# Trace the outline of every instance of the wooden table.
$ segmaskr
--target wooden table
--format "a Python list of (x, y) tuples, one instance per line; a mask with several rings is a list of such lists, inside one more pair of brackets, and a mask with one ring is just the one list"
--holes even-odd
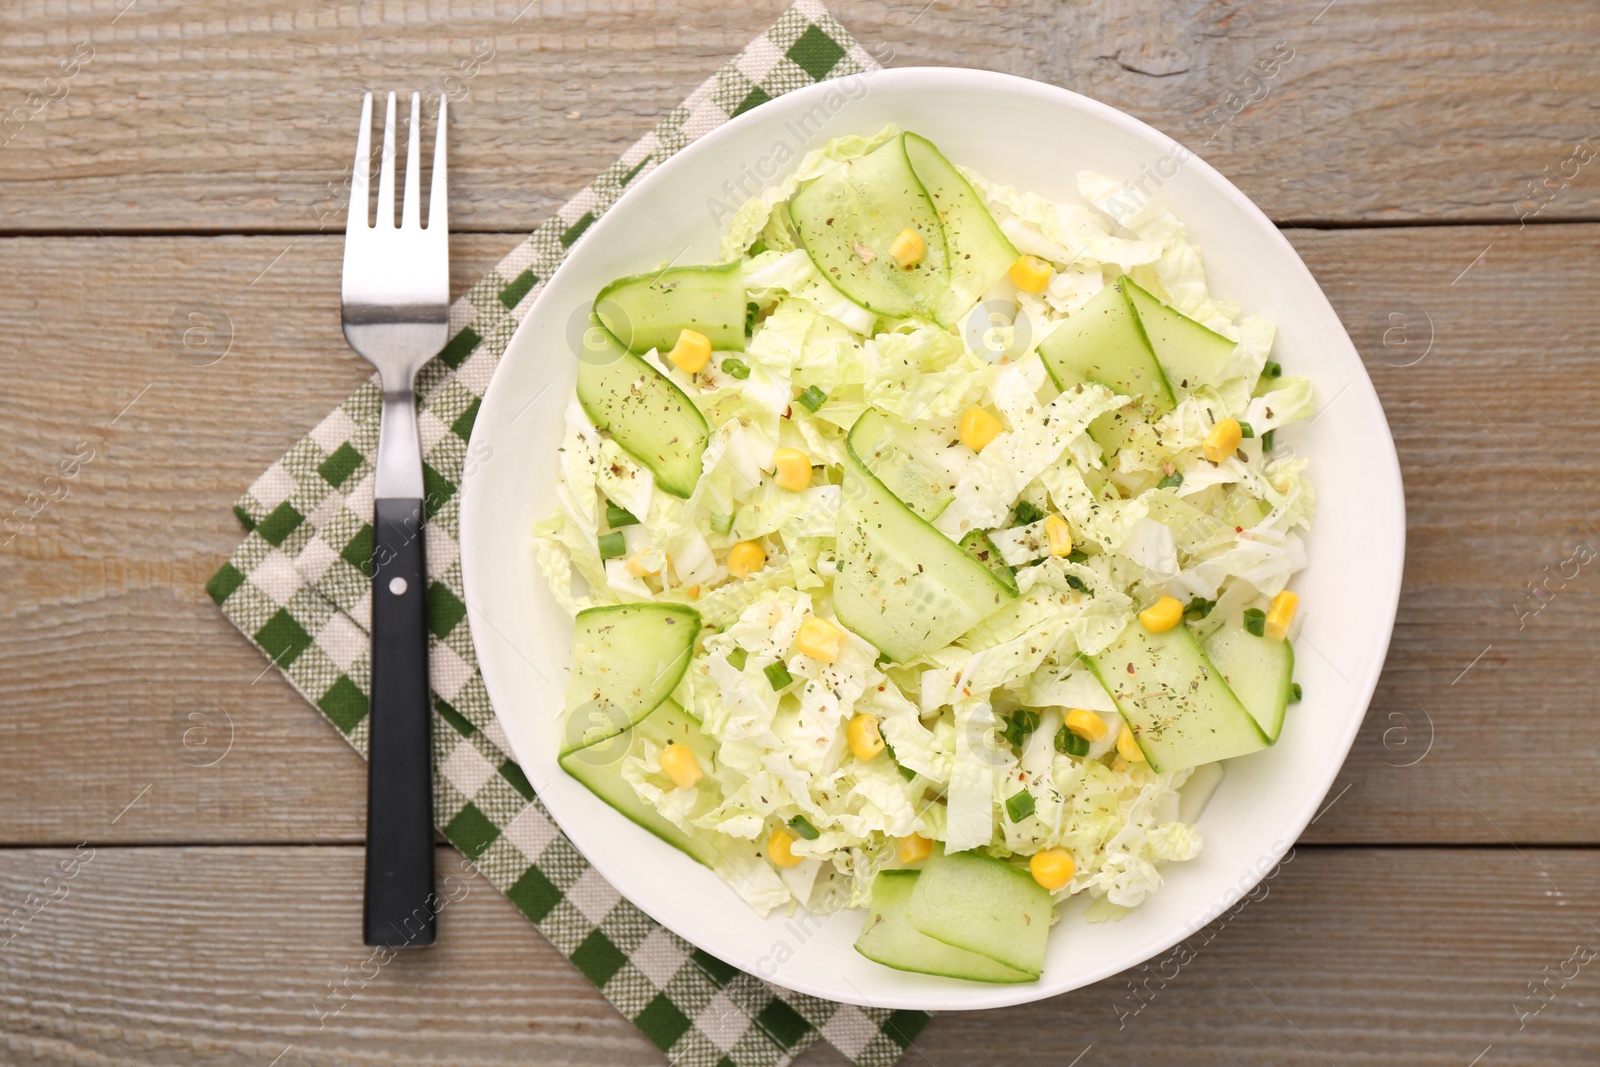
[[(452, 144), (457, 292), (777, 15), (779, 0), (723, 11), (710, 0), (454, 0), (366, 5), (285, 0), (33, 0), (0, 10), (0, 107), (17, 106), (0, 159), (0, 497), (9, 515), (75, 454), (77, 475), (0, 550), (6, 621), (0, 632), (0, 902), (57, 895), (0, 949), (0, 1061), (19, 1063), (662, 1063), (662, 1058), (501, 896), (485, 888), (450, 911), (439, 947), (390, 965), (335, 1016), (319, 1021), (316, 1004), (358, 964), (363, 764), (214, 609), (201, 585), (241, 538), (229, 503), (267, 465), (366, 376), (337, 329), (341, 190), (359, 89), (447, 89), (457, 96)], [(839, 0), (833, 10), (886, 63), (989, 67), (1063, 84), (1121, 107), (1195, 146), (1286, 228), (1351, 330), (1389, 414), (1405, 473), (1410, 521), (1408, 570), (1387, 672), (1327, 808), (1262, 897), (1199, 936), (1187, 965), (1126, 976), (1028, 1008), (937, 1018), (906, 1062), (935, 1064), (1548, 1064), (1600, 1060), (1597, 771), (1600, 395), (1593, 381), (1600, 226), (1598, 7), (1575, 0), (1349, 0), (1258, 3)], [(223, 757), (202, 767), (179, 733), (200, 723)], [(94, 854), (65, 882), (45, 880), (84, 841)], [(1285, 46), (1293, 56), (1263, 80), (1253, 65)]]

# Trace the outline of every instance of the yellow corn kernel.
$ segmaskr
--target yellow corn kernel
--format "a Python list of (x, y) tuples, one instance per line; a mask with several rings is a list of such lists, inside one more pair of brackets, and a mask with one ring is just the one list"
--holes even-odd
[(701, 587), (698, 583), (688, 587), (685, 591), (691, 600), (698, 600), (701, 594)]
[(1022, 255), (1009, 269), (1009, 278), (1022, 291), (1035, 294), (1041, 292), (1048, 286), (1054, 270), (1047, 262), (1031, 255)]
[(869, 713), (862, 713), (853, 717), (848, 723), (846, 732), (850, 749), (857, 758), (863, 761), (871, 760), (884, 750), (885, 744), (880, 732), (877, 717)]
[(1065, 520), (1059, 514), (1050, 514), (1045, 521), (1045, 528), (1050, 554), (1057, 557), (1067, 556), (1072, 550), (1073, 542), (1070, 530)]
[(976, 452), (982, 451), (1004, 428), (999, 419), (984, 409), (975, 407), (966, 410), (961, 417), (959, 423), (959, 439), (962, 444)]
[(1172, 596), (1163, 595), (1157, 602), (1139, 613), (1139, 619), (1146, 629), (1152, 633), (1160, 633), (1168, 631), (1175, 627), (1181, 620), (1184, 606)]
[(703, 772), (692, 750), (682, 743), (672, 742), (665, 747), (659, 757), (662, 769), (678, 788), (691, 788), (702, 778)]
[(703, 334), (686, 328), (681, 330), (678, 340), (668, 355), (670, 361), (688, 374), (694, 374), (704, 368), (710, 359), (711, 349), (710, 340)]
[(1264, 631), (1266, 636), (1280, 640), (1286, 637), (1290, 625), (1296, 613), (1299, 600), (1297, 594), (1284, 589), (1272, 601), (1266, 618)]
[(782, 488), (798, 491), (808, 488), (812, 480), (812, 467), (808, 456), (798, 449), (786, 448), (779, 448), (774, 451), (772, 461), (775, 472), (775, 481)]
[(1116, 749), (1120, 756), (1130, 763), (1141, 762), (1145, 760), (1145, 756), (1132, 731), (1125, 725), (1117, 737)]
[(759, 543), (752, 541), (744, 541), (733, 546), (729, 553), (727, 567), (731, 576), (737, 578), (745, 577), (761, 569), (766, 561), (766, 552)]
[(841, 651), (845, 633), (841, 628), (829, 620), (814, 617), (803, 623), (798, 632), (797, 645), (800, 652), (815, 659), (830, 664), (836, 661)]
[(916, 863), (925, 860), (931, 855), (932, 847), (932, 840), (917, 834), (912, 834), (898, 839), (898, 852), (899, 860), (904, 863)]
[(1079, 736), (1091, 742), (1098, 741), (1104, 737), (1108, 729), (1107, 725), (1099, 715), (1091, 711), (1082, 709), (1070, 709), (1065, 716), (1065, 726)]
[(1029, 868), (1035, 881), (1050, 892), (1055, 892), (1066, 886), (1071, 880), (1075, 872), (1075, 863), (1071, 854), (1065, 849), (1057, 847), (1043, 850), (1030, 857)]
[(1242, 439), (1242, 430), (1239, 423), (1231, 418), (1226, 418), (1216, 424), (1203, 443), (1203, 451), (1205, 458), (1214, 463), (1220, 463), (1229, 457), (1239, 446)]
[(895, 237), (890, 246), (889, 253), (902, 267), (908, 269), (914, 266), (923, 258), (925, 251), (925, 244), (922, 238), (914, 229), (905, 228)]
[(768, 858), (777, 866), (785, 868), (795, 866), (803, 859), (792, 852), (792, 846), (796, 839), (795, 835), (782, 827), (773, 832), (767, 843)]

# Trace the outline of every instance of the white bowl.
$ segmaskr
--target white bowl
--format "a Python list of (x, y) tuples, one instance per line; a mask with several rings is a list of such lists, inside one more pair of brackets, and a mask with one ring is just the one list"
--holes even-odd
[[(514, 335), (478, 413), (470, 454), (488, 458), (463, 485), (460, 543), (470, 622), (487, 690), (517, 759), (560, 827), (609, 883), (668, 929), (731, 965), (802, 993), (864, 1005), (935, 1010), (984, 1008), (1031, 1001), (1084, 986), (1150, 959), (1204, 927), (1266, 875), (1312, 819), (1355, 737), (1384, 661), (1402, 578), (1404, 509), (1398, 464), (1382, 408), (1355, 349), (1316, 282), (1278, 229), (1226, 179), (1156, 130), (1110, 107), (1060, 88), (1001, 74), (950, 68), (901, 68), (807, 88), (766, 103), (692, 143), (629, 191), (575, 246)], [(617, 814), (557, 767), (559, 725), (570, 658), (571, 622), (549, 594), (530, 551), (530, 526), (553, 510), (564, 412), (577, 365), (569, 337), (603, 283), (674, 259), (686, 263), (715, 261), (722, 221), (757, 181), (780, 177), (776, 159), (795, 157), (837, 135), (874, 132), (890, 121), (929, 137), (952, 159), (998, 180), (1057, 199), (1073, 200), (1081, 168), (1136, 181), (1185, 222), (1204, 251), (1211, 291), (1279, 324), (1276, 360), (1315, 381), (1322, 410), (1316, 418), (1282, 432), (1283, 442), (1309, 457), (1320, 506), (1307, 546), (1310, 564), (1294, 583), (1303, 603), (1296, 672), (1305, 692), (1274, 749), (1233, 761), (1201, 820), (1206, 846), (1196, 861), (1169, 865), (1162, 888), (1120, 922), (1089, 924), (1071, 907), (1051, 936), (1043, 976), (1031, 985), (994, 986), (899, 972), (870, 962), (851, 949), (864, 913), (759, 917), (717, 876)]]

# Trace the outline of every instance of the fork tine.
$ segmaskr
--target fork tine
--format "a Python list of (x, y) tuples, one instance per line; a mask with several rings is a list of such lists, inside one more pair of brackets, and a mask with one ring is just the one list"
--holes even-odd
[(368, 213), (372, 103), (372, 95), (369, 91), (364, 96), (361, 121), (350, 187), (347, 227), (347, 233), (368, 227)]
[(395, 136), (396, 101), (395, 92), (388, 93), (386, 117), (379, 183), (376, 227), (380, 229), (393, 229), (395, 217)]
[(429, 230), (448, 227), (446, 153), (447, 101), (441, 93), (437, 123), (436, 141), (432, 173), (428, 226)]
[(420, 114), (420, 93), (412, 93), (407, 162), (402, 207), (402, 229), (420, 229), (420, 185), (419, 164)]

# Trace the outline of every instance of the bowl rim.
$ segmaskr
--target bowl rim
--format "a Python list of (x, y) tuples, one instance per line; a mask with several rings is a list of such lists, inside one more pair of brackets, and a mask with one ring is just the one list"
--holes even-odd
[[(1022, 92), (1044, 97), (1058, 106), (1082, 112), (1148, 140), (1185, 151), (1184, 167), (1196, 169), (1212, 192), (1226, 199), (1256, 223), (1279, 255), (1279, 269), (1298, 273), (1340, 328), (1330, 343), (1347, 345), (1358, 373), (1346, 387), (1366, 390), (1379, 415), (1378, 444), (1384, 459), (1373, 497), (1394, 515), (1393, 549), (1375, 562), (1369, 588), (1389, 592), (1364, 622), (1369, 632), (1380, 632), (1382, 653), (1350, 688), (1347, 699), (1360, 708), (1320, 766), (1316, 787), (1284, 825), (1293, 830), (1289, 840), (1272, 844), (1271, 861), (1280, 862), (1318, 814), (1359, 733), (1387, 659), (1398, 608), (1405, 559), (1406, 523), (1402, 473), (1388, 420), (1359, 353), (1322, 288), (1280, 228), (1226, 177), (1174, 138), (1115, 107), (1060, 86), (999, 72), (963, 67), (915, 66), (878, 69), (848, 76), (868, 79), (871, 85), (958, 79), (971, 83), (974, 92)], [(962, 983), (957, 998), (863, 994), (786, 978), (781, 972), (759, 980), (804, 994), (865, 1007), (938, 1011), (987, 1009), (1031, 1002), (1085, 988), (1141, 964), (1137, 961), (1092, 967), (1053, 986), (1044, 975), (1035, 983), (1008, 986)], [(554, 283), (582, 251), (607, 232), (603, 221), (625, 202), (646, 198), (696, 157), (768, 119), (774, 113), (763, 106), (734, 117), (693, 140), (624, 192), (569, 250), (513, 332), (483, 394), (481, 417), (497, 384), (509, 376), (508, 357), (533, 323), (549, 312)], [(485, 689), (514, 754), (522, 764), (516, 731), (509, 727), (495, 698), (497, 687), (484, 666), (500, 656), (498, 649), (486, 648), (485, 616), (475, 605), (472, 574), (488, 570), (477, 565), (472, 526), (474, 479), (461, 483), (459, 548), (472, 639)], [(1237, 903), (1263, 879), (1263, 873), (1230, 883), (1227, 892), (1203, 902), (1213, 918)], [(839, 87), (837, 77), (812, 84), (777, 97), (772, 103), (796, 107)], [(1158, 939), (1142, 961), (1156, 958), (1201, 929), (1186, 923)], [(699, 948), (698, 941), (663, 918), (652, 901), (617, 892), (665, 928)], [(466, 454), (476, 455), (489, 421), (479, 417), (475, 423)], [(615, 888), (604, 861), (583, 853), (585, 860)], [(549, 811), (552, 823), (565, 835), (556, 811)], [(753, 968), (728, 960), (754, 976)]]

